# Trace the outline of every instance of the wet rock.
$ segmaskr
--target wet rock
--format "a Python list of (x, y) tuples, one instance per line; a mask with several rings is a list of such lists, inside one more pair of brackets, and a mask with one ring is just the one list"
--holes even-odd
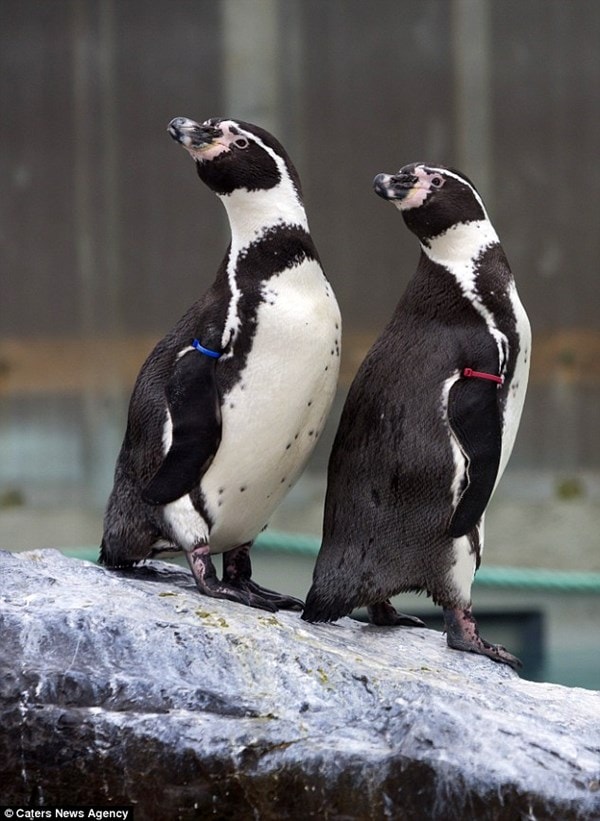
[(188, 572), (167, 563), (150, 562), (134, 571), (114, 572), (46, 550), (19, 554), (0, 553), (0, 804), (55, 805), (136, 804), (136, 820), (210, 818), (269, 821), (288, 819), (461, 819), (600, 819), (600, 693), (521, 681), (513, 671), (486, 659), (448, 650), (440, 633), (424, 629), (375, 628), (345, 619), (334, 625), (307, 625), (292, 613), (273, 614), (199, 597)]

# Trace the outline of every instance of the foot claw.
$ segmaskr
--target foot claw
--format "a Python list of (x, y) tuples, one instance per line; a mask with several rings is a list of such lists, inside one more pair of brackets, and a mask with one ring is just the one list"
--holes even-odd
[(522, 662), (515, 656), (510, 653), (501, 645), (495, 645), (481, 639), (481, 641), (483, 648), (480, 652), (495, 661), (506, 664), (517, 670), (522, 668)]

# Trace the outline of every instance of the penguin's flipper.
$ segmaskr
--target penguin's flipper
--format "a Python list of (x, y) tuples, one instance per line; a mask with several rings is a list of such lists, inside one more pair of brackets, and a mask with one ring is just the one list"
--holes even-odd
[(158, 470), (143, 491), (142, 498), (148, 503), (155, 505), (167, 504), (190, 492), (197, 485), (214, 458), (221, 440), (221, 413), (215, 373), (217, 360), (191, 349), (179, 357), (175, 365), (173, 374), (166, 387), (166, 396), (172, 423), (172, 440), (170, 448)]
[(467, 482), (450, 522), (449, 533), (454, 538), (464, 535), (474, 528), (484, 513), (494, 488), (500, 463), (502, 440), (502, 430), (496, 383), (480, 379), (459, 379), (451, 388), (448, 400), (448, 418), (451, 427), (467, 460)]

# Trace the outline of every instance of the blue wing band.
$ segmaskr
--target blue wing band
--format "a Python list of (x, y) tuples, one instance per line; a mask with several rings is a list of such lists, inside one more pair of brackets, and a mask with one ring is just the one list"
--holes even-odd
[(201, 345), (201, 344), (196, 338), (192, 342), (192, 346), (198, 351), (203, 354), (212, 358), (217, 359), (221, 357), (221, 353), (208, 349)]

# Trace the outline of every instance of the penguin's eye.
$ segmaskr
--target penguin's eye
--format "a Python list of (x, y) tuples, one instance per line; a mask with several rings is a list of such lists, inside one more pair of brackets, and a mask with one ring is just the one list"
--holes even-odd
[(243, 149), (247, 148), (249, 144), (249, 140), (246, 138), (242, 136), (243, 137), (239, 137), (234, 140), (234, 145), (239, 148)]
[(440, 176), (436, 176), (431, 179), (431, 185), (436, 188), (440, 188), (443, 184), (443, 180)]

